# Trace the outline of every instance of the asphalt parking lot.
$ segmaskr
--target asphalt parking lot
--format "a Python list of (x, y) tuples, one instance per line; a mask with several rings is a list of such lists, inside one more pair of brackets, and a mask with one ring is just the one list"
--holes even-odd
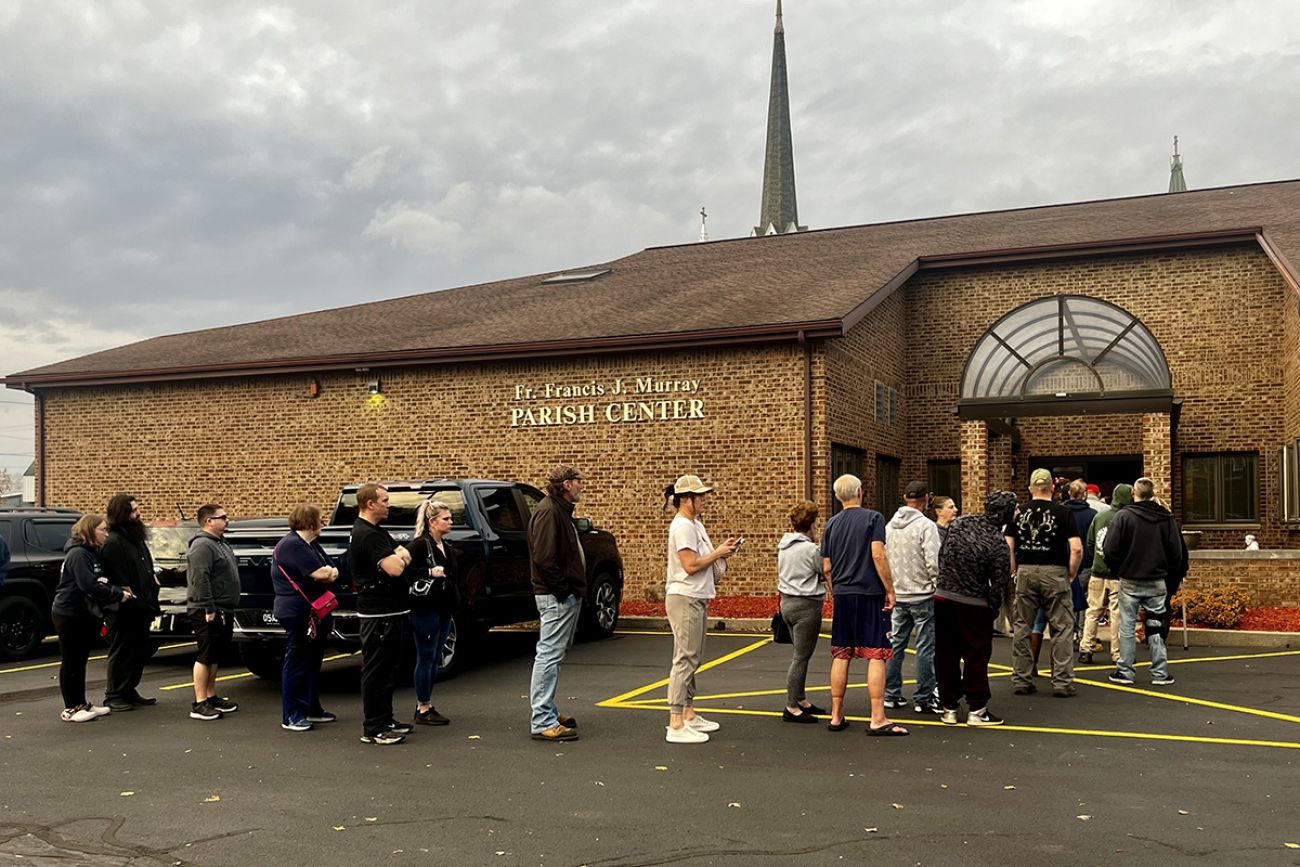
[[(522, 630), (491, 634), (481, 664), (436, 689), (435, 702), (453, 725), (419, 730), (401, 746), (376, 747), (359, 744), (358, 660), (347, 656), (327, 662), (323, 699), (341, 721), (301, 735), (279, 730), (278, 690), (231, 667), (221, 690), (241, 703), (241, 711), (213, 724), (188, 720), (188, 647), (165, 649), (148, 669), (142, 692), (160, 697), (160, 705), (78, 726), (57, 721), (56, 663), (46, 658), (0, 668), (0, 757), (4, 780), (0, 819), (0, 860), (37, 864), (237, 864), (310, 861), (322, 864), (679, 865), (1040, 863), (1063, 864), (1300, 864), (1300, 808), (1295, 781), (1300, 749), (1300, 651), (1174, 650), (1172, 687), (1115, 688), (1101, 665), (1079, 672), (1078, 698), (1013, 697), (1007, 676), (995, 677), (993, 707), (1009, 724), (997, 729), (956, 728), (898, 713), (913, 735), (889, 740), (864, 737), (865, 688), (855, 684), (848, 693), (853, 727), (841, 734), (779, 721), (789, 649), (750, 635), (716, 634), (709, 639), (697, 706), (724, 726), (706, 746), (665, 744), (663, 698), (671, 641), (665, 634), (629, 633), (573, 648), (561, 679), (561, 708), (579, 718), (581, 741), (555, 746), (528, 739), (526, 694), (534, 635)], [(825, 705), (829, 647), (824, 640), (810, 676), (810, 699)], [(994, 662), (1008, 663), (1009, 642), (997, 640)], [(405, 689), (396, 706), (407, 715), (415, 702)], [(102, 660), (91, 663), (91, 683), (102, 684)], [(855, 663), (853, 681), (862, 684), (866, 669)]]

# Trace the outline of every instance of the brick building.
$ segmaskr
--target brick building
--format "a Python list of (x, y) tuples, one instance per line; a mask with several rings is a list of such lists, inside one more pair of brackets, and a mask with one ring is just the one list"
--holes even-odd
[(97, 509), (117, 489), (137, 493), (153, 518), (214, 498), (238, 514), (283, 514), (296, 501), (331, 504), (340, 484), (367, 479), (455, 476), (497, 477), (539, 482), (553, 462), (572, 462), (589, 473), (585, 512), (618, 535), (626, 560), (629, 598), (640, 598), (662, 581), (666, 525), (661, 491), (678, 473), (695, 472), (716, 484), (715, 535), (743, 532), (751, 541), (730, 572), (725, 593), (772, 593), (775, 553), (787, 504), (806, 495), (830, 512), (830, 482), (844, 470), (863, 476), (869, 501), (892, 511), (908, 478), (919, 478), (975, 508), (989, 488), (1025, 489), (1031, 465), (1110, 484), (1150, 474), (1206, 550), (1239, 549), (1248, 531), (1267, 549), (1248, 565), (1220, 554), (1198, 560), (1192, 578), (1245, 582), (1261, 604), (1297, 604), (1300, 533), (1295, 444), (1300, 436), (1300, 281), (1300, 182), (1293, 181), (649, 249), (622, 259), (574, 270), (154, 339), (11, 375), (3, 382), (36, 395), (36, 487), (39, 503)]

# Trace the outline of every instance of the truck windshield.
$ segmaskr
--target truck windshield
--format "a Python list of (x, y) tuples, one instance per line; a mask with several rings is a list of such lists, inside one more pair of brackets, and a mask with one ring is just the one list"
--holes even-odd
[[(390, 510), (388, 519), (380, 525), (388, 528), (413, 529), (416, 521), (416, 512), (422, 502), (428, 499), (438, 500), (450, 507), (454, 528), (469, 528), (465, 513), (465, 501), (462, 491), (456, 488), (427, 491), (413, 491), (389, 490)], [(358, 512), (355, 492), (349, 492), (342, 495), (334, 514), (332, 524), (336, 526), (354, 524)]]

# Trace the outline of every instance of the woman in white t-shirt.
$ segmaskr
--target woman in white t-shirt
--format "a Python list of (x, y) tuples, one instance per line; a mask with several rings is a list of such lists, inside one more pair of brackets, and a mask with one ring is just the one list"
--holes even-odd
[(706, 486), (697, 475), (683, 475), (665, 489), (665, 495), (678, 510), (669, 528), (665, 606), (674, 641), (673, 658), (668, 687), (670, 720), (665, 739), (671, 743), (703, 743), (709, 740), (709, 733), (720, 728), (718, 723), (705, 719), (694, 712), (695, 674), (700, 664), (706, 630), (708, 600), (716, 596), (715, 581), (725, 573), (727, 559), (739, 548), (741, 540), (730, 538), (715, 549), (699, 517), (706, 509), (712, 487)]

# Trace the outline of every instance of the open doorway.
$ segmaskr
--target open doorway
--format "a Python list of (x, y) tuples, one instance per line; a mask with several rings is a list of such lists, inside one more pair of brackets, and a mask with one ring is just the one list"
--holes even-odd
[(1095, 456), (1031, 457), (1029, 461), (1030, 470), (1041, 467), (1049, 469), (1055, 477), (1080, 478), (1099, 487), (1103, 499), (1108, 502), (1116, 484), (1131, 484), (1144, 473), (1142, 455), (1125, 455), (1121, 456)]

